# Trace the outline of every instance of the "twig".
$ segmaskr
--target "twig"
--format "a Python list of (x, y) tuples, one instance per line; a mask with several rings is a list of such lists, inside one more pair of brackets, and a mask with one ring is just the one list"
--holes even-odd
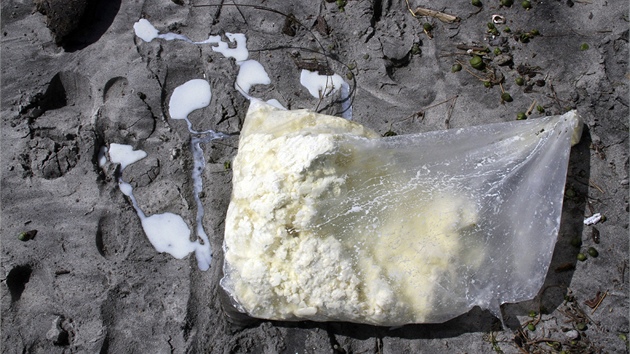
[(408, 11), (412, 14), (413, 17), (416, 17), (416, 15), (412, 9), (411, 8), (410, 3), (409, 5), (409, 0), (405, 0), (406, 2), (407, 7)]
[(475, 15), (480, 13), (483, 9), (482, 7), (479, 7), (477, 11), (469, 13), (467, 19)]
[[(217, 8), (213, 16), (213, 24), (216, 24), (218, 21), (218, 19), (221, 14), (223, 5), (225, 0), (221, 0), (220, 4), (218, 4)], [(195, 7), (195, 5), (192, 6)]]
[(417, 7), (412, 13), (414, 17), (419, 16), (428, 16), (433, 17), (445, 23), (452, 23), (460, 21), (460, 18), (456, 16), (442, 12), (437, 11), (420, 7)]
[(468, 51), (469, 50), (480, 52), (484, 52), (488, 49), (485, 47), (481, 46), (467, 45), (461, 44), (456, 46), (457, 49), (464, 50)]
[(448, 125), (456, 99), (458, 98), (458, 94), (442, 101), (429, 106), (423, 108), (417, 112), (407, 117), (396, 122), (393, 122), (392, 125), (395, 124), (404, 122), (410, 119), (414, 120), (413, 119), (417, 117), (424, 117), (424, 113), (425, 111), (451, 101), (453, 101), (449, 107), (448, 110), (447, 118), (445, 122), (448, 130)]
[(592, 180), (589, 179), (589, 185), (590, 185), (595, 188), (603, 194), (605, 194), (605, 191), (600, 187)]
[(430, 109), (448, 102), (449, 101), (453, 100), (458, 98), (458, 95), (456, 95), (444, 100), (432, 105), (424, 108), (423, 111), (426, 110)]
[(557, 105), (562, 109), (563, 108), (561, 103), (560, 102), (559, 98), (558, 98), (552, 83), (550, 81), (549, 86), (552, 92), (554, 100), (555, 100)]
[(477, 75), (465, 67), (463, 63), (458, 60), (455, 61), (461, 65), (462, 65), (463, 69), (481, 81), (488, 81), (488, 80), (481, 77)]
[(556, 342), (560, 342), (559, 340), (548, 338), (539, 338), (541, 339), (537, 339), (526, 342), (526, 344), (535, 344), (545, 342), (550, 342), (554, 343)]
[(534, 99), (532, 103), (526, 112), (526, 115), (529, 116), (533, 110), (537, 102), (535, 99)]
[(232, 1), (237, 10), (243, 19), (246, 25), (247, 24), (248, 26), (248, 23), (243, 13), (239, 7), (239, 6), (236, 2), (236, 1), (232, 0), (234, 1)]
[(591, 313), (591, 316), (595, 312), (606, 297), (608, 293), (608, 291), (606, 291), (600, 298), (596, 305), (593, 309)]
[(453, 110), (457, 100), (458, 96), (456, 94), (453, 99), (450, 105), (449, 106), (447, 113), (447, 117), (445, 121), (445, 125), (446, 129), (449, 129), (450, 127), (450, 119), (452, 115)]

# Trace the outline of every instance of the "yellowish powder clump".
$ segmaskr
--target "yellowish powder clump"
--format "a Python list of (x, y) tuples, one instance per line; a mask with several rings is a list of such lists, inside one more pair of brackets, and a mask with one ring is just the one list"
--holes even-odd
[(261, 103), (253, 103), (243, 127), (238, 154), (233, 163), (233, 194), (226, 218), (225, 247), (225, 276), (221, 283), (241, 309), (253, 317), (280, 320), (308, 319), (322, 321), (345, 321), (387, 325), (395, 325), (430, 321), (444, 281), (455, 281), (454, 259), (463, 251), (460, 231), (474, 225), (478, 216), (474, 204), (463, 197), (457, 197), (447, 192), (426, 193), (419, 199), (418, 188), (395, 162), (395, 152), (382, 151), (377, 155), (371, 150), (380, 135), (360, 125), (340, 118), (321, 115), (306, 111), (282, 111)]

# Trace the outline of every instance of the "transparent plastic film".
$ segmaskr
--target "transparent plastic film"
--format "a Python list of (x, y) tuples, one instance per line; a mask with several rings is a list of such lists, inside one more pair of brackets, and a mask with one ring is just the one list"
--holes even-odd
[(558, 233), (570, 146), (579, 140), (581, 123), (575, 113), (537, 119), (383, 138), (363, 126), (340, 118), (321, 115), (306, 110), (286, 111), (255, 101), (251, 105), (242, 131), (238, 154), (233, 162), (233, 193), (226, 219), (224, 277), (221, 282), (237, 309), (253, 317), (277, 320), (345, 321), (378, 325), (400, 325), (410, 323), (442, 322), (462, 314), (476, 306), (497, 312), (498, 304), (532, 299), (544, 282)]

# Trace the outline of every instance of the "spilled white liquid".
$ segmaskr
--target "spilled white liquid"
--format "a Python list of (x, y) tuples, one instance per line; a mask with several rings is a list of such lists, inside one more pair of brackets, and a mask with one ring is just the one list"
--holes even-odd
[[(221, 40), (221, 36), (209, 36), (205, 41), (194, 41), (183, 35), (171, 33), (161, 34), (147, 19), (141, 19), (133, 25), (136, 35), (147, 43), (155, 39), (174, 40), (179, 40), (198, 45), (207, 44), (217, 44), (211, 49), (222, 54), (227, 58), (234, 58), (240, 67), (234, 87), (247, 99), (254, 98), (248, 94), (252, 86), (258, 84), (269, 85), (271, 81), (263, 66), (255, 60), (248, 60), (249, 54), (246, 45), (246, 38), (244, 34), (226, 33), (226, 37), (232, 42), (237, 44), (235, 48), (229, 48), (229, 44)], [(350, 93), (349, 86), (338, 73), (331, 76), (320, 75), (316, 72), (301, 70), (300, 82), (309, 92), (313, 97), (318, 98), (326, 97), (341, 90), (342, 118), (352, 119), (352, 107), (349, 99)], [(285, 109), (277, 100), (273, 99), (266, 102), (276, 107)]]
[(169, 114), (172, 119), (183, 119), (187, 120), (188, 115), (195, 110), (203, 108), (209, 105), (211, 97), (211, 89), (209, 84), (206, 80), (198, 79), (191, 80), (176, 88), (172, 93), (169, 105)]
[[(230, 135), (210, 130), (195, 130), (188, 116), (194, 111), (209, 106), (212, 96), (210, 84), (204, 79), (193, 79), (175, 88), (169, 102), (169, 114), (172, 119), (185, 120), (191, 136), (191, 146), (194, 163), (192, 173), (194, 198), (197, 206), (195, 233), (198, 241), (190, 241), (190, 229), (182, 217), (172, 213), (166, 213), (146, 216), (136, 202), (131, 186), (120, 178), (119, 185), (122, 192), (129, 197), (141, 221), (144, 232), (151, 243), (158, 252), (166, 252), (179, 259), (194, 251), (196, 255), (198, 266), (201, 270), (207, 270), (213, 257), (209, 239), (203, 226), (204, 208), (199, 196), (203, 189), (202, 175), (205, 165), (205, 161), (201, 144), (218, 139), (222, 139)], [(249, 93), (254, 85), (268, 85), (272, 82), (264, 67), (257, 61), (248, 59), (247, 40), (244, 34), (225, 33), (232, 45), (222, 40), (220, 36), (210, 36), (205, 40), (196, 42), (183, 35), (171, 33), (161, 34), (147, 19), (141, 19), (133, 25), (136, 36), (146, 42), (150, 42), (155, 39), (178, 40), (197, 45), (211, 44), (213, 51), (221, 54), (227, 58), (234, 58), (239, 68), (234, 87), (239, 93), (249, 100), (256, 100)], [(341, 90), (343, 117), (351, 120), (352, 111), (349, 98), (349, 86), (339, 75), (327, 76), (303, 70), (299, 81), (314, 98), (322, 98)], [(110, 160), (121, 165), (121, 172), (127, 166), (145, 157), (146, 153), (139, 150), (134, 151), (130, 145), (110, 144), (109, 152)], [(285, 109), (279, 101), (272, 99), (266, 102), (278, 108)], [(105, 165), (103, 157), (107, 152), (106, 148), (99, 152), (99, 165)]]
[[(191, 252), (195, 251), (203, 255), (206, 247), (198, 242), (194, 242), (190, 241), (190, 231), (187, 224), (180, 215), (169, 213), (155, 214), (150, 216), (146, 216), (139, 206), (133, 194), (133, 187), (122, 179), (122, 172), (128, 166), (146, 157), (147, 153), (141, 150), (133, 150), (133, 146), (111, 143), (107, 152), (112, 163), (120, 164), (120, 176), (118, 181), (121, 192), (130, 198), (132, 204), (140, 219), (143, 230), (150, 242), (157, 251), (161, 253), (165, 252), (178, 259), (182, 259)], [(198, 261), (200, 268), (204, 265)], [(209, 266), (209, 259), (207, 265), (206, 270)]]
[(271, 80), (262, 65), (258, 62), (254, 60), (248, 60), (239, 64), (240, 68), (235, 83), (235, 88), (245, 97), (249, 99), (253, 98), (249, 94), (251, 87), (258, 84), (267, 85), (271, 83)]
[(174, 90), (169, 102), (169, 115), (174, 119), (182, 119), (186, 120), (189, 132), (191, 133), (191, 145), (193, 157), (193, 168), (192, 172), (193, 186), (193, 192), (197, 207), (196, 220), (196, 235), (203, 240), (204, 244), (203, 248), (195, 250), (198, 263), (200, 269), (204, 270), (208, 269), (212, 256), (212, 252), (207, 234), (203, 226), (204, 208), (200, 196), (203, 189), (202, 173), (205, 166), (205, 161), (202, 148), (199, 144), (226, 137), (229, 135), (212, 130), (198, 131), (193, 128), (192, 124), (187, 116), (195, 110), (203, 108), (209, 105), (211, 98), (211, 88), (207, 81), (199, 79), (193, 79), (179, 86)]
[(222, 54), (228, 58), (234, 58), (238, 62), (245, 61), (248, 57), (248, 52), (246, 46), (246, 38), (244, 34), (225, 33), (226, 37), (232, 42), (236, 42), (236, 47), (232, 48), (229, 48), (229, 44), (223, 41), (219, 35), (213, 36), (209, 36), (207, 40), (195, 42), (183, 35), (171, 33), (159, 34), (159, 32), (147, 19), (141, 19), (133, 25), (135, 34), (145, 42), (150, 42), (155, 39), (163, 39), (168, 41), (175, 40), (179, 40), (198, 45), (207, 44), (217, 44), (211, 48), (214, 51)]
[(302, 69), (300, 77), (300, 82), (309, 92), (314, 98), (322, 98), (338, 91), (341, 87), (343, 83), (345, 83), (341, 76), (337, 74), (331, 76), (321, 75), (316, 72), (314, 72)]
[(133, 150), (133, 146), (111, 143), (109, 149), (110, 162), (120, 164), (120, 168), (121, 172), (129, 165), (134, 163), (142, 159), (147, 156), (146, 152), (139, 150)]
[(104, 167), (107, 161), (107, 154), (108, 150), (106, 146), (102, 146), (99, 150), (97, 157), (97, 160), (100, 168)]
[(300, 76), (300, 84), (305, 87), (313, 97), (320, 99), (328, 96), (341, 90), (342, 117), (351, 120), (352, 118), (352, 110), (349, 98), (349, 86), (340, 75), (336, 74), (331, 76), (325, 75), (321, 75), (317, 72), (314, 72), (303, 69)]

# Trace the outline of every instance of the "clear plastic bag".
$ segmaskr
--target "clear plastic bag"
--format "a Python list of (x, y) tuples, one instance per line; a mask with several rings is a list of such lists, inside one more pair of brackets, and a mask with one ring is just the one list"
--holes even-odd
[(476, 305), (499, 314), (499, 304), (532, 299), (543, 285), (558, 234), (570, 146), (579, 140), (582, 124), (574, 112), (559, 116), (384, 138), (357, 123), (304, 110), (284, 111), (255, 100), (250, 106), (241, 135), (238, 154), (233, 162), (233, 194), (226, 218), (224, 278), (220, 281), (237, 310), (256, 318), (279, 320), (343, 321), (387, 326), (414, 323), (441, 322), (463, 314)]

